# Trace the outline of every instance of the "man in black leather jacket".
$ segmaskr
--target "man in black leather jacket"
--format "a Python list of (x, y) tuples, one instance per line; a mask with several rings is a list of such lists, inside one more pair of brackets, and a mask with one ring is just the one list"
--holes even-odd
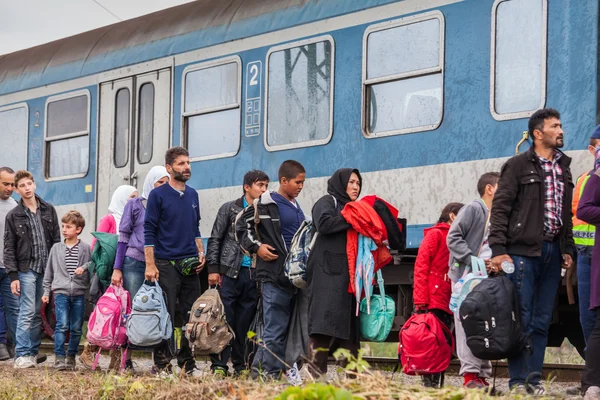
[(5, 267), (11, 281), (11, 291), (21, 300), (16, 332), (16, 353), (15, 368), (31, 368), (41, 361), (43, 357), (37, 357), (42, 336), (41, 303), (43, 292), (42, 283), (49, 252), (53, 245), (61, 240), (58, 218), (54, 207), (35, 194), (36, 187), (32, 174), (27, 171), (18, 171), (15, 177), (15, 183), (16, 191), (21, 197), (19, 204), (8, 213), (6, 217), (4, 258)]
[(269, 181), (267, 174), (258, 170), (253, 170), (245, 173), (243, 185), (244, 196), (236, 200), (230, 201), (222, 205), (218, 212), (207, 246), (207, 258), (210, 286), (217, 285), (221, 279), (220, 297), (224, 305), (227, 321), (234, 331), (235, 337), (228, 347), (224, 349), (220, 355), (216, 354), (211, 355), (211, 368), (216, 375), (226, 376), (228, 368), (227, 363), (231, 355), (234, 370), (234, 374), (238, 375), (247, 368), (244, 358), (244, 345), (247, 333), (256, 311), (258, 292), (252, 264), (252, 258), (244, 253), (235, 239), (235, 230), (234, 225), (236, 217), (242, 210), (267, 190)]
[(507, 275), (514, 284), (520, 299), (521, 317), (524, 332), (531, 340), (533, 354), (526, 354), (524, 349), (520, 355), (508, 359), (510, 378), (509, 385), (516, 393), (542, 395), (544, 390), (540, 382), (545, 350), (557, 291), (561, 277), (561, 267), (570, 269), (575, 248), (572, 231), (572, 214), (571, 210), (573, 187), (573, 181), (570, 169), (571, 159), (559, 150), (564, 144), (562, 125), (558, 111), (551, 109), (543, 109), (534, 113), (529, 120), (529, 134), (534, 141), (529, 151), (511, 158), (503, 165), (491, 212), (489, 243), (492, 253), (492, 270), (499, 271), (506, 262), (514, 264), (514, 272)]

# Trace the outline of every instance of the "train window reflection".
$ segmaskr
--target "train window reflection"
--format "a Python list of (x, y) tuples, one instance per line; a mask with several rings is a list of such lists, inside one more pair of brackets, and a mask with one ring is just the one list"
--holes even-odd
[(240, 105), (241, 87), (240, 61), (238, 57), (234, 59), (222, 60), (202, 66), (195, 66), (184, 73), (185, 80), (183, 124), (186, 145), (189, 151), (192, 160), (203, 160), (233, 156), (238, 153), (241, 137), (241, 109)]
[(290, 46), (272, 49), (267, 57), (267, 88), (266, 147), (270, 150), (280, 150), (288, 148), (326, 144), (331, 138), (332, 132), (333, 88), (333, 39), (317, 38)]
[(90, 102), (89, 91), (73, 93), (56, 96), (48, 99), (46, 103), (45, 146), (45, 175), (47, 179), (51, 179), (86, 176), (89, 166), (89, 150)]
[(121, 168), (127, 165), (129, 157), (130, 127), (130, 91), (126, 88), (122, 88), (117, 91), (115, 105), (115, 118), (114, 139), (113, 143), (114, 149), (114, 163), (116, 168)]
[(443, 89), (444, 43), (444, 24), (443, 15), (439, 12), (434, 12), (376, 25), (367, 29), (365, 34), (364, 49), (365, 63), (363, 69), (363, 131), (368, 138), (436, 129), (441, 123), (443, 116)]
[[(4, 151), (2, 155), (2, 160), (1, 164), (8, 166), (15, 170), (23, 169), (27, 169), (28, 127), (28, 107), (24, 104), (0, 109), (0, 141), (5, 149), (10, 149), (10, 151)], [(42, 157), (38, 150), (38, 159)]]
[(492, 22), (492, 45), (493, 57), (491, 78), (492, 82), (491, 111), (495, 118), (501, 120), (527, 117), (536, 110), (543, 107), (545, 103), (546, 87), (546, 45), (547, 37), (546, 30), (547, 0), (512, 0), (510, 1), (497, 1), (493, 7)]
[(141, 86), (139, 94), (138, 138), (137, 155), (139, 164), (144, 164), (150, 162), (152, 158), (154, 125), (154, 112), (155, 96), (154, 85), (151, 83), (146, 83)]

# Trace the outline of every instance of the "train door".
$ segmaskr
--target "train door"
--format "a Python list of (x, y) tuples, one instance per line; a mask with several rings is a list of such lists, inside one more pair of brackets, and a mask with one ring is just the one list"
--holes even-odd
[(99, 220), (107, 211), (112, 194), (119, 185), (127, 184), (137, 187), (140, 195), (142, 194), (144, 180), (150, 168), (156, 165), (164, 165), (164, 155), (169, 146), (170, 134), (171, 70), (168, 68), (100, 84), (100, 109), (98, 171), (97, 215)]

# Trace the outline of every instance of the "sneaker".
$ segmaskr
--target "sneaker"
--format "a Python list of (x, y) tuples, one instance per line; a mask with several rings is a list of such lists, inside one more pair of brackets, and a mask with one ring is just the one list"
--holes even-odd
[[(84, 344), (84, 349), (82, 353), (79, 358), (79, 360), (84, 367), (91, 370), (93, 367), (94, 362), (95, 358), (95, 355), (92, 349), (92, 347), (89, 343), (85, 343), (87, 344)], [(100, 371), (100, 366), (98, 365), (96, 369)]]
[(62, 371), (67, 369), (66, 361), (64, 356), (56, 356), (54, 364), (54, 368), (57, 370)]
[(583, 400), (600, 400), (600, 387), (596, 386), (590, 386), (586, 391)]
[(35, 359), (33, 356), (21, 356), (16, 359), (14, 364), (14, 368), (17, 369), (35, 368), (36, 364)]
[(47, 359), (47, 355), (45, 354), (37, 354), (34, 359), (35, 359), (36, 366), (37, 365), (44, 363)]
[(214, 367), (212, 370), (213, 376), (217, 379), (223, 379), (227, 377), (228, 375), (227, 371), (225, 368), (221, 367)]
[(71, 370), (75, 370), (76, 366), (76, 360), (74, 355), (71, 356), (67, 355), (66, 360), (66, 365), (67, 369)]
[(303, 381), (302, 380), (296, 364), (294, 364), (294, 365), (291, 369), (286, 372), (285, 376), (289, 384), (293, 386), (298, 386), (302, 385)]
[(519, 383), (510, 387), (510, 393), (514, 395), (522, 395), (526, 396), (530, 394), (527, 386), (523, 383)]
[(486, 389), (487, 387), (485, 383), (474, 373), (465, 373), (463, 387), (470, 389)]
[(529, 386), (529, 394), (535, 396), (544, 396), (545, 394), (545, 387), (540, 384), (533, 384)]
[(121, 354), (122, 354), (120, 349), (115, 349), (109, 351), (110, 360), (108, 369), (111, 370), (115, 371), (119, 371), (121, 362)]
[(187, 377), (199, 378), (203, 376), (204, 375), (201, 370), (194, 366), (193, 368), (185, 371)]
[(9, 353), (7, 345), (3, 343), (0, 343), (0, 361), (5, 361), (10, 359), (11, 358)]
[(167, 378), (171, 376), (172, 376), (172, 366), (170, 365), (165, 366), (167, 367), (162, 368), (156, 365), (153, 365), (150, 371), (151, 374), (156, 376), (160, 378)]
[(566, 389), (566, 394), (570, 396), (580, 396), (581, 394), (581, 386), (571, 386)]

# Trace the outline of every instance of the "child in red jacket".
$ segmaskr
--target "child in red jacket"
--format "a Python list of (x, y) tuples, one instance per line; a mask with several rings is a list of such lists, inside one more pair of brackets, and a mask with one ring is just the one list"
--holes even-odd
[[(430, 228), (425, 229), (424, 238), (419, 249), (414, 268), (414, 282), (413, 297), (415, 308), (419, 311), (428, 311), (432, 313), (443, 323), (450, 328), (453, 319), (453, 315), (449, 308), (449, 303), (451, 295), (451, 281), (448, 276), (448, 269), (449, 252), (446, 242), (446, 238), (452, 222), (462, 207), (463, 203), (448, 203), (443, 209), (437, 224)], [(427, 387), (441, 387), (443, 373), (436, 374), (423, 375), (423, 384)]]

